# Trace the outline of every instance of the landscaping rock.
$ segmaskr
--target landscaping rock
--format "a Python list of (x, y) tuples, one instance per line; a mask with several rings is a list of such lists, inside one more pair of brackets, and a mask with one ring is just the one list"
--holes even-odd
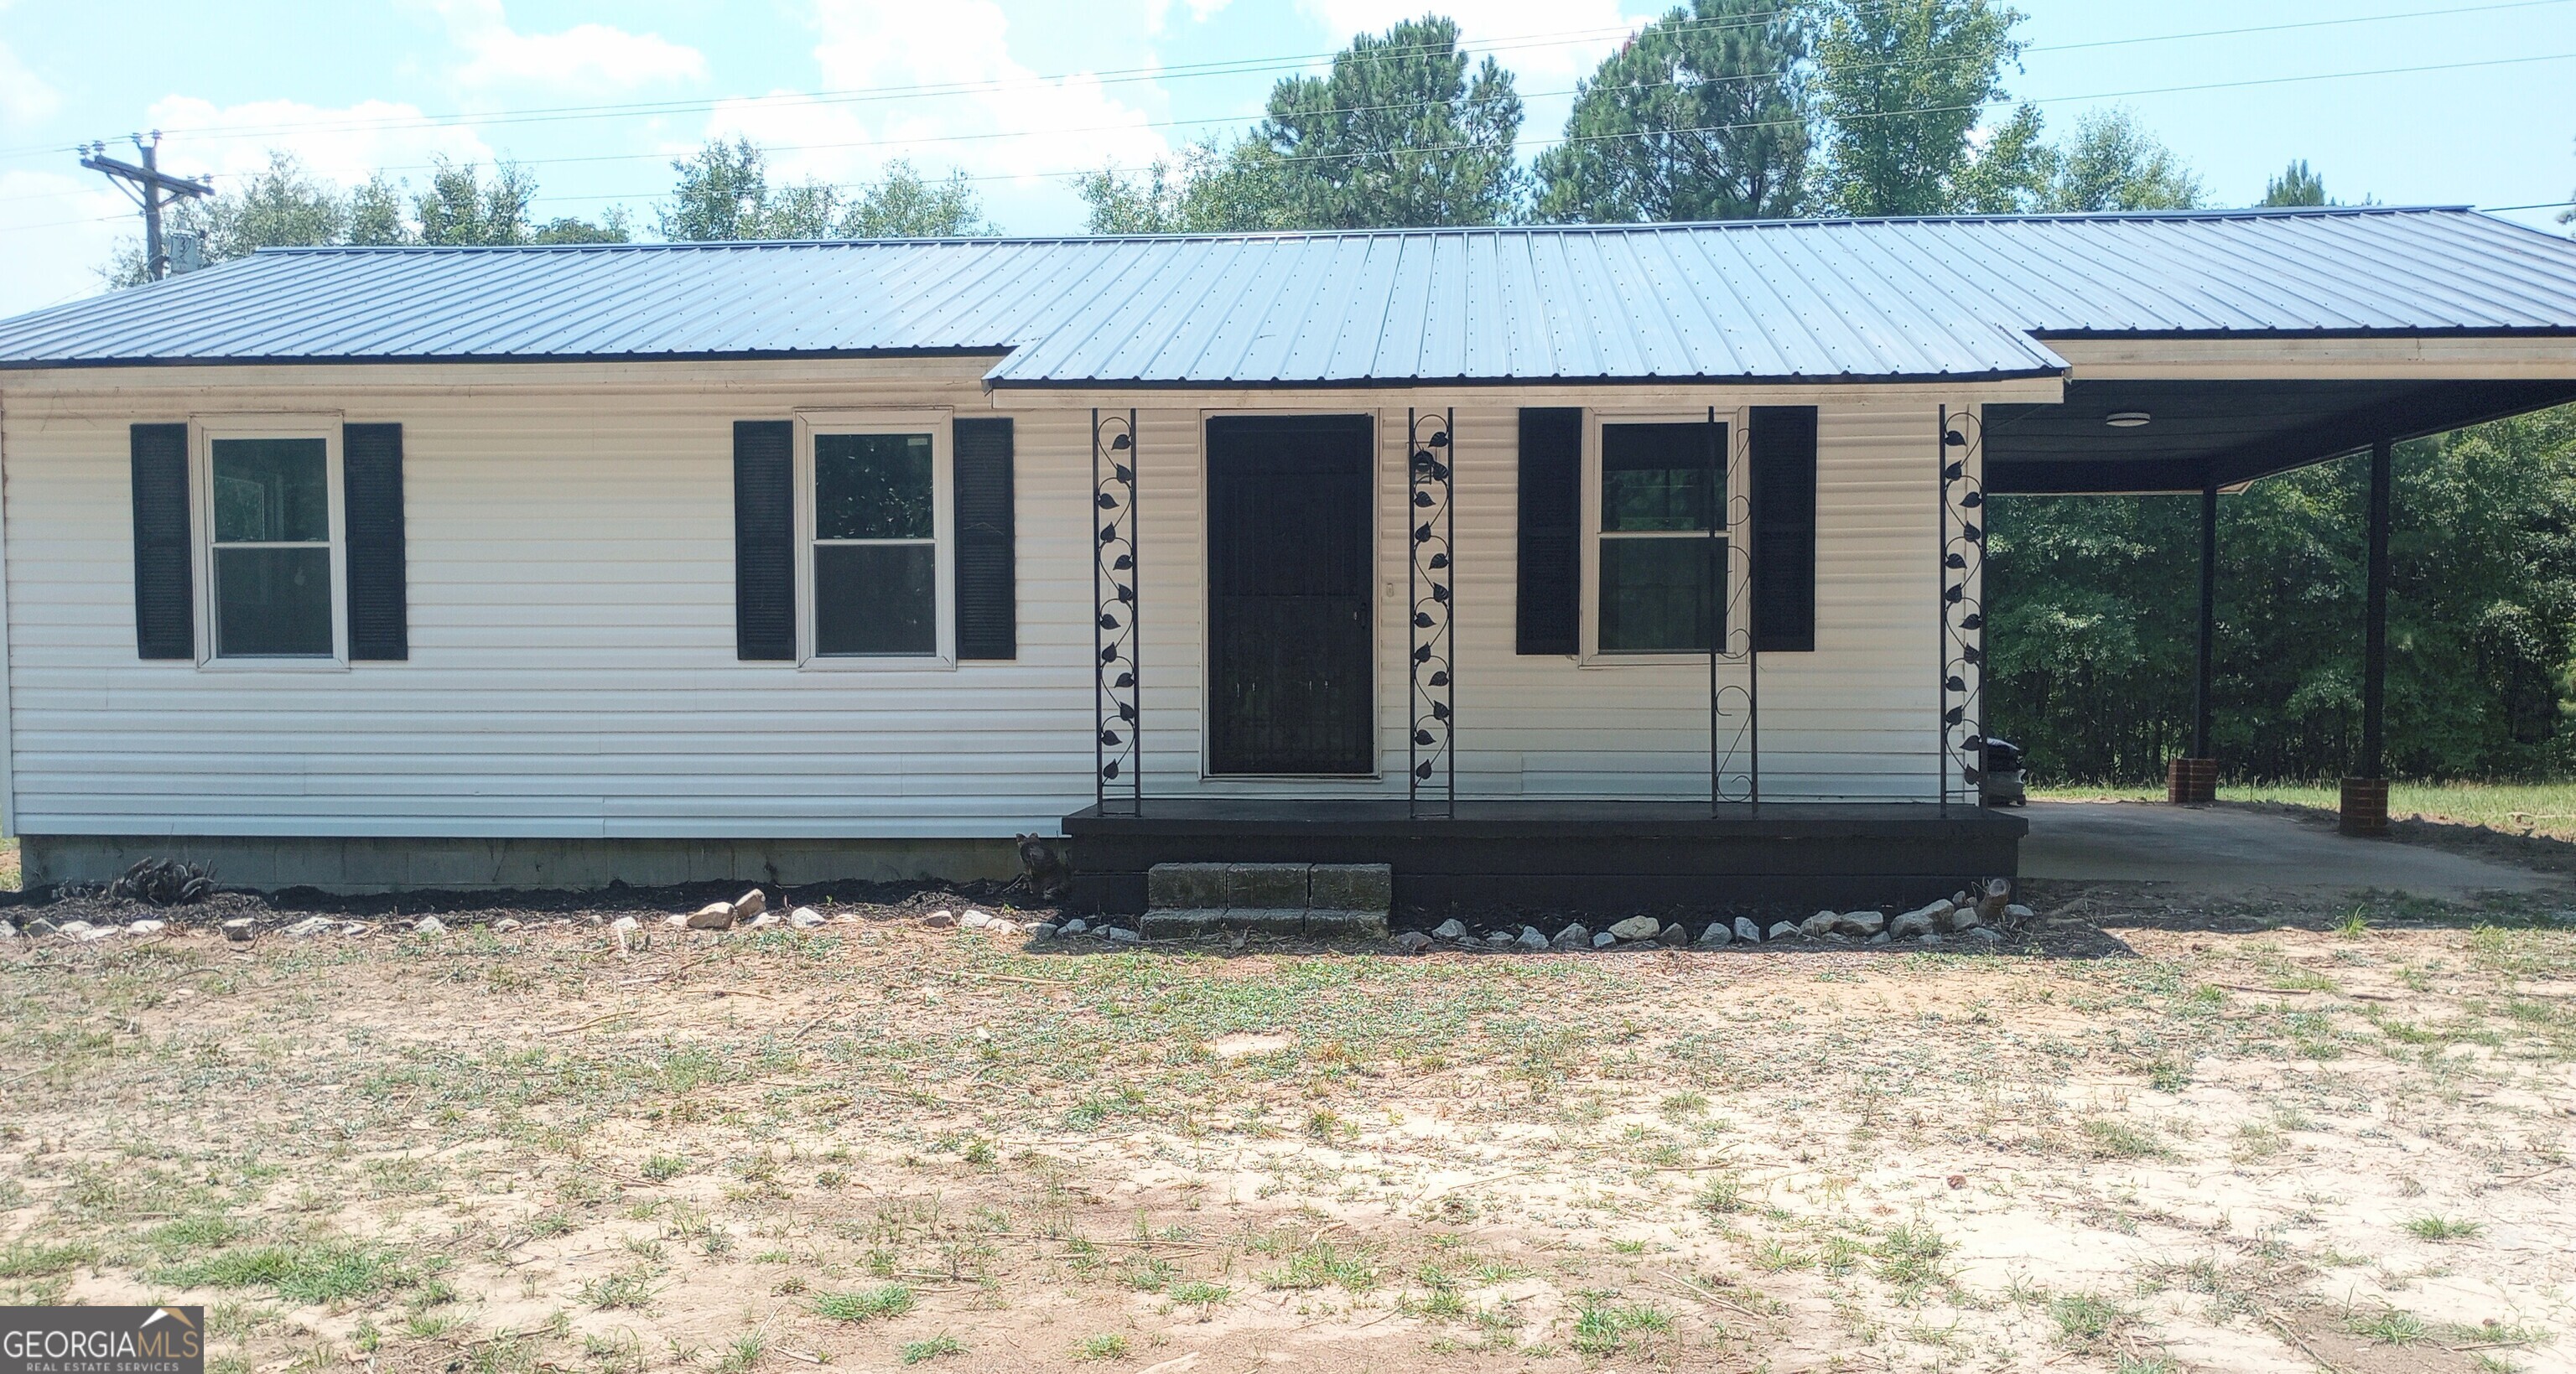
[(1837, 932), (1859, 938), (1866, 938), (1878, 935), (1886, 928), (1887, 920), (1884, 914), (1874, 910), (1866, 910), (1843, 913), (1834, 924)]
[(1515, 942), (1515, 937), (1511, 932), (1503, 931), (1495, 931), (1484, 937), (1484, 943), (1488, 946), (1494, 948), (1504, 948), (1512, 946)]
[(684, 924), (688, 929), (719, 931), (730, 929), (736, 919), (736, 909), (731, 903), (715, 902), (706, 905), (686, 918)]
[(752, 917), (743, 928), (750, 930), (757, 930), (771, 928), (781, 925), (782, 921), (775, 913), (763, 911)]
[(2002, 918), (2007, 922), (2015, 924), (2026, 923), (2034, 919), (2036, 914), (2033, 908), (2023, 904), (2014, 903), (2005, 905)]
[(1927, 907), (1899, 914), (1887, 924), (1887, 932), (1896, 938), (1915, 938), (1933, 931), (1936, 920), (1936, 908), (1946, 909), (1948, 904), (1942, 901)]
[(81, 942), (94, 942), (112, 937), (120, 932), (117, 927), (92, 925), (71, 936)]
[(990, 914), (979, 909), (969, 908), (959, 919), (959, 927), (965, 929), (985, 929), (994, 924), (997, 918)]
[(1067, 936), (1079, 936), (1091, 931), (1091, 926), (1087, 921), (1078, 917), (1064, 923), (1060, 928), (1060, 934)]
[(1547, 938), (1535, 928), (1524, 925), (1514, 942), (1517, 946), (1527, 950), (1543, 950), (1548, 947)]
[(252, 918), (243, 917), (224, 920), (219, 927), (226, 941), (236, 943), (248, 943), (254, 940), (256, 935), (256, 924)]
[(768, 909), (764, 892), (757, 887), (748, 891), (734, 901), (731, 905), (734, 916), (738, 919), (748, 919), (759, 915)]
[(1454, 917), (1444, 921), (1431, 932), (1433, 937), (1440, 940), (1455, 941), (1466, 939), (1468, 933), (1466, 927)]
[(446, 925), (435, 916), (425, 916), (412, 927), (413, 933), (423, 936), (432, 936), (443, 935), (448, 931)]
[(0, 919), (0, 940), (13, 940), (19, 938), (19, 931), (14, 924), (4, 919)]
[(27, 922), (23, 928), (23, 933), (29, 936), (39, 936), (56, 933), (60, 927), (48, 918), (38, 917)]
[(1880, 945), (1890, 943), (1890, 936), (1883, 931), (1868, 938), (1866, 943), (1872, 945)]
[(340, 933), (345, 937), (363, 936), (374, 933), (375, 927), (369, 923), (357, 921), (344, 922), (340, 927)]
[(59, 933), (67, 937), (78, 938), (87, 934), (93, 928), (90, 922), (79, 920), (74, 920), (64, 923), (59, 929)]
[(1656, 918), (1648, 916), (1635, 916), (1620, 921), (1610, 926), (1607, 932), (1620, 941), (1644, 941), (1654, 939), (1661, 931), (1662, 923)]
[(1726, 922), (1722, 920), (1711, 922), (1702, 933), (1697, 942), (1699, 948), (1719, 948), (1730, 944), (1736, 937), (1736, 931)]
[(166, 923), (160, 920), (147, 918), (137, 920), (129, 924), (126, 928), (127, 933), (140, 936), (161, 933), (166, 927)]
[(1751, 918), (1739, 917), (1733, 921), (1732, 927), (1735, 939), (1748, 943), (1760, 943), (1763, 937), (1761, 929)]
[(1422, 932), (1408, 930), (1395, 937), (1394, 943), (1401, 952), (1408, 954), (1420, 954), (1432, 947), (1434, 943), (1432, 937)]
[(1594, 934), (1591, 943), (1593, 948), (1599, 949), (1611, 947), (1619, 943), (1618, 938), (1607, 931)]
[(1101, 931), (1103, 937), (1114, 943), (1135, 943), (1141, 941), (1141, 936), (1137, 931), (1117, 926), (1108, 926)]
[(1030, 927), (1028, 932), (1032, 940), (1045, 940), (1055, 938), (1059, 933), (1059, 928), (1055, 923), (1041, 922)]
[(1919, 943), (1923, 946), (1929, 948), (1939, 948), (1943, 943), (1942, 937), (1936, 933), (1928, 933), (1920, 936)]
[(506, 933), (518, 930), (522, 928), (523, 923), (516, 918), (508, 917), (503, 917), (491, 923), (490, 929), (495, 933)]
[(634, 916), (620, 916), (610, 923), (610, 929), (620, 938), (639, 929), (639, 923)]
[(1981, 927), (1985, 924), (1978, 909), (1973, 906), (1959, 906), (1946, 913), (1937, 924), (1938, 929), (1955, 932)]
[(1798, 933), (1808, 939), (1817, 939), (1833, 933), (1840, 919), (1839, 914), (1831, 911), (1820, 911), (1799, 924), (1796, 928)]
[(317, 936), (328, 932), (332, 927), (332, 922), (326, 918), (316, 916), (307, 918), (286, 928), (285, 933), (299, 938)]
[(1579, 923), (1571, 923), (1558, 932), (1552, 944), (1559, 949), (1580, 949), (1589, 948), (1591, 944), (1591, 932)]
[(663, 924), (673, 929), (685, 929), (689, 927), (692, 918), (689, 913), (674, 913), (664, 919)]
[(1985, 946), (1997, 946), (2003, 942), (2004, 936), (1999, 932), (1989, 927), (1980, 926), (1971, 929), (1966, 934)]
[(923, 918), (923, 925), (932, 928), (951, 928), (957, 925), (957, 918), (953, 913), (945, 909), (940, 909), (932, 912)]
[(1657, 938), (1660, 943), (1668, 947), (1678, 948), (1686, 946), (1691, 942), (1686, 927), (1679, 921), (1664, 926)]
[(790, 925), (798, 929), (809, 929), (825, 924), (827, 919), (811, 908), (799, 906), (790, 912), (788, 919)]
[(1773, 941), (1797, 937), (1802, 933), (1798, 923), (1782, 921), (1773, 924), (1766, 933), (1766, 939)]

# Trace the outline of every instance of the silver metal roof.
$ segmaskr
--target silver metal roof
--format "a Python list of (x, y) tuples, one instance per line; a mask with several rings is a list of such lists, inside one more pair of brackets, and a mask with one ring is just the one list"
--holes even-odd
[(1225, 386), (2015, 377), (2062, 372), (2049, 335), (2576, 333), (2576, 244), (2465, 209), (2371, 209), (1387, 231), (1303, 234), (444, 249), (277, 249), (184, 277), (0, 321), (0, 366), (427, 360), (637, 359), (949, 353), (999, 355), (987, 377), (996, 386)]

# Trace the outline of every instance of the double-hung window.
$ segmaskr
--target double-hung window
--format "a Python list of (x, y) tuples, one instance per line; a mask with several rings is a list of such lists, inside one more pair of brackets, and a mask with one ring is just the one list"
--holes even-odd
[(1604, 656), (1707, 652), (1725, 633), (1724, 599), (1727, 425), (1697, 422), (1604, 423), (1598, 428), (1595, 651)]
[(325, 429), (295, 434), (280, 427), (267, 433), (210, 428), (206, 435), (204, 468), (206, 564), (212, 656), (217, 659), (333, 659), (338, 656), (339, 518), (334, 437)]
[(815, 658), (953, 658), (953, 631), (946, 608), (951, 600), (949, 561), (944, 555), (950, 520), (945, 423), (875, 427), (810, 423), (810, 537), (805, 575), (810, 587), (810, 653)]

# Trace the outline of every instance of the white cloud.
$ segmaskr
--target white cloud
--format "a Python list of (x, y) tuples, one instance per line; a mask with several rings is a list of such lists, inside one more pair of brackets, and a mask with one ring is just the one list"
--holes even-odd
[(463, 84), (482, 87), (509, 84), (533, 84), (559, 89), (619, 90), (664, 83), (702, 81), (706, 75), (705, 58), (698, 50), (649, 33), (636, 34), (598, 23), (584, 23), (551, 35), (520, 33), (509, 26), (500, 0), (432, 0), (455, 41), (469, 56), (456, 75)]
[[(1620, 0), (1481, 0), (1453, 11), (1461, 27), (1462, 45), (1479, 59), (1490, 50), (1500, 64), (1514, 73), (1521, 92), (1570, 90), (1578, 79), (1588, 77), (1622, 41), (1669, 5), (1649, 6), (1646, 12), (1630, 16)], [(1379, 34), (1397, 22), (1421, 17), (1426, 7), (1418, 0), (1298, 0), (1298, 8), (1323, 24), (1336, 48), (1360, 33)]]
[(8, 131), (39, 123), (52, 115), (60, 105), (60, 93), (24, 65), (4, 43), (0, 43), (0, 131)]
[(257, 172), (267, 165), (271, 148), (291, 150), (310, 172), (344, 185), (360, 183), (379, 170), (390, 170), (395, 179), (422, 180), (418, 171), (438, 155), (462, 162), (490, 163), (494, 152), (471, 128), (422, 124), (423, 112), (412, 104), (372, 100), (346, 107), (318, 107), (286, 99), (219, 107), (201, 98), (173, 95), (151, 105), (148, 126), (165, 130), (159, 165), (179, 175), (214, 175), (221, 190), (227, 178)]
[(140, 219), (131, 202), (94, 174), (12, 169), (0, 171), (0, 319), (106, 290), (97, 269), (107, 266), (120, 239), (140, 237)]
[(1093, 169), (1109, 162), (1139, 166), (1170, 151), (1145, 111), (1122, 102), (1092, 74), (1045, 78), (1006, 52), (1007, 19), (995, 0), (954, 0), (941, 4), (885, 4), (859, 0), (819, 0), (815, 14), (820, 85), (829, 91), (910, 87), (964, 88), (881, 99), (821, 103), (785, 96), (725, 103), (709, 116), (708, 138), (743, 136), (772, 150), (772, 171), (787, 181), (808, 177), (845, 183), (874, 177), (888, 159), (904, 158), (932, 176), (956, 166), (979, 178), (987, 206), (1010, 226), (1024, 207), (1047, 219), (1078, 218), (1070, 185), (1044, 174)]

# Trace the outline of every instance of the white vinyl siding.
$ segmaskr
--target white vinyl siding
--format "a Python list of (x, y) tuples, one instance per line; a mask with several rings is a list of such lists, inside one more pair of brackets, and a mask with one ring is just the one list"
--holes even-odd
[[(951, 365), (199, 368), (184, 378), (103, 371), (0, 377), (0, 461), (5, 461), (10, 778), (19, 833), (744, 838), (1001, 836), (1042, 829), (1092, 800), (1091, 460), (1087, 409), (1016, 406), (1019, 659), (1009, 662), (877, 661), (868, 672), (784, 673), (734, 656), (731, 423), (830, 408), (993, 412), (973, 359)], [(319, 673), (246, 665), (217, 674), (135, 656), (128, 425), (219, 413), (301, 411), (403, 423), (411, 659)], [(1818, 652), (1763, 658), (1763, 795), (1774, 798), (1929, 798), (1934, 782), (1933, 400), (1827, 406), (1820, 421)], [(1513, 655), (1516, 408), (1485, 392), (1457, 409), (1460, 786), (1465, 796), (1705, 796), (1707, 725), (1704, 667)], [(1143, 735), (1151, 794), (1401, 796), (1407, 696), (1404, 616), (1379, 615), (1380, 780), (1298, 783), (1202, 780), (1202, 412), (1167, 404), (1141, 414)], [(1403, 408), (1379, 414), (1379, 606), (1400, 606), (1405, 584)], [(1362, 405), (1325, 397), (1297, 409), (1348, 412)]]

